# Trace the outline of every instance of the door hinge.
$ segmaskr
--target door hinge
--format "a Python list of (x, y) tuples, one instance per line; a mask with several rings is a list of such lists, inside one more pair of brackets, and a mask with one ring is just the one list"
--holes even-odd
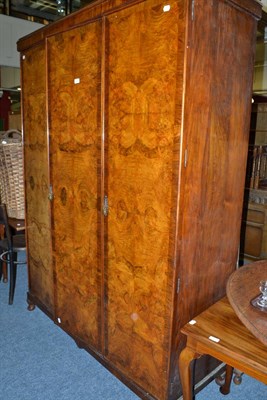
[(106, 194), (104, 197), (102, 210), (103, 212), (103, 214), (106, 218), (108, 215), (109, 208), (108, 205), (108, 197)]
[(54, 198), (53, 188), (51, 184), (49, 187), (49, 191), (48, 198), (51, 202)]
[(191, 16), (191, 20), (194, 21), (194, 18), (195, 14), (194, 16), (195, 10), (195, 0), (192, 0)]
[(186, 147), (184, 155), (184, 167), (186, 168), (187, 167), (188, 155), (188, 151)]
[(180, 278), (178, 278), (177, 281), (177, 287), (176, 292), (179, 293), (180, 289)]

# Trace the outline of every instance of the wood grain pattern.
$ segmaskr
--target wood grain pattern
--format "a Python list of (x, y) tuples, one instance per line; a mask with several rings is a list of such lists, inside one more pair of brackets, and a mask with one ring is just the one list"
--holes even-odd
[(48, 149), (47, 137), (46, 102), (46, 92), (45, 49), (44, 44), (31, 49), (24, 53), (25, 57), (22, 62), (22, 79), (23, 85), (22, 89), (23, 115), (24, 160), (25, 168), (26, 223), (27, 229), (28, 265), (30, 280), (30, 291), (31, 295), (36, 296), (45, 307), (49, 314), (54, 315), (54, 298), (53, 275), (53, 268), (51, 256), (51, 236), (50, 205), (48, 200), (49, 186)]
[(238, 269), (231, 275), (227, 283), (227, 296), (230, 303), (237, 315), (245, 326), (264, 344), (267, 346), (267, 313), (252, 306), (251, 301), (260, 295), (259, 285), (260, 281), (267, 278), (267, 263), (266, 259), (261, 261), (255, 262)]
[[(190, 363), (194, 358), (198, 358), (204, 354), (208, 354), (237, 369), (259, 380), (264, 383), (267, 383), (267, 347), (257, 339), (242, 323), (237, 316), (229, 303), (227, 298), (225, 297), (194, 318), (195, 324), (186, 324), (180, 331), (187, 336), (187, 343), (186, 347), (182, 352), (179, 361), (180, 371), (183, 384), (183, 398), (186, 400), (192, 400), (190, 387), (192, 383), (190, 373)], [(210, 339), (211, 336), (219, 340), (216, 342)]]
[(51, 172), (51, 178), (54, 194), (53, 209), (53, 253), (56, 282), (56, 301), (57, 317), (68, 332), (96, 348), (100, 346), (100, 320), (99, 316), (100, 298), (100, 278), (99, 264), (97, 257), (99, 250), (98, 231), (98, 222), (99, 184), (97, 170), (100, 159), (100, 60), (99, 54), (100, 48), (99, 33), (101, 32), (99, 23), (94, 23), (89, 25), (60, 34), (50, 38), (48, 44), (49, 88), (49, 97), (52, 106), (50, 110)]
[[(176, 323), (174, 327), (175, 347), (179, 349), (183, 347), (178, 327), (225, 295), (227, 279), (235, 268), (238, 255), (245, 172), (248, 143), (255, 37), (255, 22), (251, 16), (232, 6), (231, 2), (218, 1), (195, 3), (194, 22), (188, 32), (187, 67), (187, 79), (185, 91), (184, 135), (183, 150), (183, 165), (187, 161), (181, 177), (181, 193), (179, 213), (178, 250), (178, 275), (180, 279), (180, 294), (174, 306)], [(177, 352), (172, 359), (172, 372), (176, 368)], [(201, 373), (201, 367), (197, 372), (197, 381)]]
[[(64, 18), (54, 22), (22, 38), (18, 42), (18, 51), (22, 52), (37, 43), (41, 42), (47, 37), (55, 34), (60, 31), (69, 29), (80, 24), (84, 24), (91, 20), (101, 17), (112, 10), (118, 7), (131, 5), (139, 0), (128, 0), (127, 3), (123, 0), (101, 0), (99, 1), (93, 1), (86, 6), (74, 13)], [(223, 0), (228, 4), (242, 11), (246, 10), (248, 14), (252, 14), (256, 19), (260, 19), (262, 6), (258, 1), (250, 0)], [(183, 0), (183, 6), (187, 9), (189, 1), (187, 0)]]
[[(167, 380), (167, 356), (171, 316), (168, 305), (171, 301), (173, 276), (172, 261), (173, 256), (170, 252), (170, 237), (174, 230), (175, 221), (171, 219), (173, 193), (174, 155), (178, 159), (180, 126), (179, 125), (182, 99), (180, 87), (177, 57), (178, 51), (178, 2), (170, 1), (170, 12), (164, 12), (162, 2), (148, 1), (118, 12), (108, 17), (107, 28), (107, 49), (108, 55), (106, 67), (108, 96), (109, 100), (107, 124), (108, 156), (108, 176), (107, 189), (109, 201), (107, 270), (106, 274), (107, 296), (107, 357), (128, 375), (132, 377), (156, 397), (163, 398)], [(178, 86), (180, 97), (176, 94)]]
[[(185, 343), (179, 332), (181, 326), (224, 295), (227, 278), (234, 269), (237, 255), (249, 127), (249, 117), (253, 62), (253, 47), (256, 34), (256, 20), (260, 7), (258, 3), (248, 0), (216, 0), (205, 2), (185, 0), (172, 1), (167, 4), (158, 0), (136, 1), (108, 0), (98, 1), (20, 41), (18, 46), (21, 51), (42, 42), (46, 44), (47, 59), (48, 109), (51, 177), (54, 193), (52, 208), (53, 255), (56, 310), (55, 319), (60, 318), (61, 326), (142, 398), (162, 400), (176, 400), (181, 394), (177, 362), (178, 356)], [(196, 371), (197, 382), (211, 371), (213, 365), (208, 358)], [(109, 201), (109, 213), (105, 218), (101, 213), (105, 194)]]
[[(255, 26), (251, 17), (238, 11), (225, 2), (206, 2), (204, 6), (195, 8), (195, 23), (190, 36), (189, 59), (185, 106), (185, 128), (186, 134), (184, 146), (187, 150), (187, 166), (182, 177), (182, 184), (185, 190), (181, 193), (180, 226), (179, 236), (181, 245), (181, 253), (180, 262), (188, 267), (181, 270), (181, 287), (184, 297), (189, 293), (192, 300), (183, 305), (179, 313), (195, 315), (198, 309), (204, 309), (225, 294), (226, 281), (235, 267), (238, 252), (248, 139), (253, 65), (253, 46)], [(213, 30), (215, 24), (225, 28)], [(210, 25), (204, 23), (208, 18)], [(199, 26), (206, 26), (203, 31)], [(231, 70), (226, 69), (230, 64)]]

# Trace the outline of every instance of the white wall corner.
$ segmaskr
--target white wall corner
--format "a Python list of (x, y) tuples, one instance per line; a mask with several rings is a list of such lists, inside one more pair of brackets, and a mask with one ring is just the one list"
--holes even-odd
[(15, 67), (20, 68), (20, 63), (19, 54), (17, 51), (17, 41), (22, 37), (44, 26), (41, 24), (25, 20), (4, 15), (0, 14), (0, 66)]

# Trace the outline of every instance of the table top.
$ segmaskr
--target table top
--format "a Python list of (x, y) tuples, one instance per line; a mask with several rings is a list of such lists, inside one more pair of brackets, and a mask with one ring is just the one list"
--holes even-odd
[(267, 260), (261, 260), (263, 261), (258, 261), (239, 268), (231, 275), (227, 283), (227, 296), (231, 305), (239, 318), (242, 322), (253, 334), (257, 338), (264, 344), (267, 346), (267, 312), (256, 308), (251, 303), (251, 301), (260, 294), (259, 285), (260, 280), (267, 279)]
[(180, 332), (187, 336), (187, 344), (190, 348), (194, 343), (196, 351), (202, 354), (209, 354), (218, 359), (232, 366), (233, 358), (235, 361), (235, 367), (244, 371), (244, 364), (246, 367), (246, 371), (250, 371), (250, 375), (258, 379), (267, 384), (267, 347), (253, 335), (251, 331), (241, 322), (226, 296), (197, 316), (182, 328)]

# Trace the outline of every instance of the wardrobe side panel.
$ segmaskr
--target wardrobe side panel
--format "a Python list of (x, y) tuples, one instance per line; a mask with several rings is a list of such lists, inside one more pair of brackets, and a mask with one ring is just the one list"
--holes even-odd
[(108, 245), (105, 275), (106, 279), (106, 356), (127, 378), (132, 380), (156, 398), (166, 399), (168, 379), (169, 342), (172, 319), (172, 300), (174, 273), (173, 262), (173, 243), (175, 224), (175, 214), (178, 178), (182, 88), (183, 58), (179, 58), (179, 45), (183, 46), (183, 33), (179, 43), (180, 26), (178, 21), (183, 17), (179, 1), (171, 1), (165, 10), (162, 2), (149, 0), (108, 16), (106, 27), (106, 91), (108, 100), (106, 122), (107, 157), (108, 173), (106, 188), (109, 202), (109, 213), (107, 219), (107, 237)]
[(31, 48), (22, 54), (21, 62), (22, 84), (23, 124), (25, 179), (26, 217), (27, 246), (29, 275), (29, 289), (30, 295), (37, 299), (50, 315), (54, 315), (54, 301), (53, 272), (51, 256), (51, 237), (50, 214), (50, 204), (48, 199), (49, 187), (48, 151), (47, 130), (46, 97), (46, 57), (44, 44)]
[[(227, 279), (236, 267), (238, 252), (248, 144), (252, 83), (257, 20), (242, 8), (235, 7), (232, 1), (215, 0), (211, 1), (190, 3), (195, 9), (190, 8), (189, 30), (187, 46), (187, 77), (185, 89), (184, 149), (181, 155), (184, 159), (181, 178), (181, 194), (179, 216), (179, 248), (177, 260), (180, 289), (174, 304), (176, 312), (173, 347), (178, 350), (172, 352), (173, 390), (177, 393), (179, 387), (177, 357), (184, 344), (184, 340), (179, 333), (179, 328), (225, 295)], [(209, 358), (197, 361), (194, 381), (199, 382), (210, 371), (214, 360)]]
[(248, 145), (255, 44), (256, 36), (256, 19), (251, 15), (233, 6), (232, 2), (218, 0), (211, 2), (195, 3), (194, 19), (189, 40), (188, 57), (188, 76), (185, 101), (185, 145), (187, 149), (187, 166), (183, 173), (182, 180), (181, 222), (179, 236), (181, 240), (180, 264), (181, 294), (188, 301), (180, 303), (180, 314), (185, 324), (185, 316), (193, 317), (224, 296), (228, 277), (236, 267), (238, 253)]
[(101, 289), (99, 259), (98, 213), (97, 209), (99, 200), (100, 184), (98, 179), (100, 162), (100, 126), (101, 28), (100, 22), (96, 22), (48, 38), (49, 104), (49, 123), (51, 147), (51, 180), (54, 197), (52, 208), (53, 232), (53, 256), (55, 267), (56, 297), (56, 317), (58, 321), (66, 331), (88, 345), (98, 349), (100, 345), (100, 332), (101, 322), (100, 307), (101, 301), (100, 297)]

